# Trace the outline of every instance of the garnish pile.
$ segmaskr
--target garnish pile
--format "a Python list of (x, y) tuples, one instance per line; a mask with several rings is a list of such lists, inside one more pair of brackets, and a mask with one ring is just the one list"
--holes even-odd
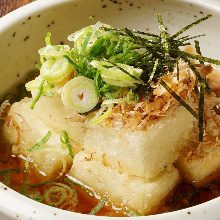
[[(205, 76), (202, 76), (197, 69), (195, 64), (199, 64), (210, 63), (219, 65), (220, 61), (205, 57), (201, 55), (199, 43), (196, 39), (204, 35), (191, 36), (183, 35), (187, 30), (211, 17), (210, 14), (188, 25), (173, 35), (170, 35), (164, 25), (162, 17), (158, 13), (157, 18), (159, 25), (160, 34), (159, 35), (132, 30), (126, 28), (120, 29), (115, 29), (108, 25), (98, 22), (94, 25), (85, 28), (69, 36), (68, 39), (74, 43), (72, 48), (66, 45), (51, 45), (51, 35), (49, 32), (45, 39), (47, 46), (39, 50), (41, 64), (37, 65), (40, 71), (40, 75), (34, 80), (26, 84), (27, 91), (31, 91), (33, 98), (33, 102), (30, 108), (34, 108), (41, 96), (52, 96), (57, 95), (61, 96), (62, 101), (65, 106), (80, 114), (87, 114), (95, 110), (99, 109), (98, 115), (92, 120), (95, 125), (110, 116), (115, 105), (125, 103), (136, 103), (140, 100), (145, 100), (150, 99), (154, 85), (158, 84), (162, 86), (182, 105), (198, 120), (198, 130), (199, 142), (203, 141), (204, 101), (205, 94), (211, 92), (209, 84)], [(179, 81), (179, 65), (181, 61), (187, 64), (195, 76), (196, 80), (195, 90), (198, 96), (198, 106), (195, 111), (192, 107), (174, 91), (163, 78), (175, 70)], [(191, 45), (192, 39), (194, 41), (197, 54), (191, 54), (182, 50), (183, 46)]]

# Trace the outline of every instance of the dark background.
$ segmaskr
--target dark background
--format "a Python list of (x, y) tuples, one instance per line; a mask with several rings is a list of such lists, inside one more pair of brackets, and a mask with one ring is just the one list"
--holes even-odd
[(31, 2), (33, 0), (0, 0), (0, 17), (1, 17), (6, 14), (14, 10), (15, 9), (24, 5)]

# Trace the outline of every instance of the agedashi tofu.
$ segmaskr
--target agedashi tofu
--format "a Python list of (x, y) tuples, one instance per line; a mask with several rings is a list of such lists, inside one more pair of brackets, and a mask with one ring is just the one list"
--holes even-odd
[[(8, 163), (0, 164), (5, 170), (0, 169), (0, 181), (31, 198), (54, 207), (80, 213), (102, 216), (129, 216), (146, 215), (177, 210), (194, 205), (206, 199), (216, 198), (220, 194), (219, 183), (211, 182), (220, 178), (220, 73), (214, 66), (220, 64), (219, 60), (204, 56), (197, 38), (203, 35), (189, 36), (186, 31), (211, 17), (207, 15), (171, 34), (161, 15), (157, 13), (158, 28), (159, 33), (148, 33), (126, 27), (116, 28), (99, 21), (72, 34), (68, 38), (70, 45), (52, 45), (51, 33), (47, 33), (45, 39), (46, 45), (38, 50), (40, 57), (37, 67), (39, 74), (24, 85), (31, 98), (27, 97), (18, 102), (13, 101), (25, 96), (23, 92), (10, 100), (4, 99), (0, 107), (0, 146), (7, 147), (4, 153), (9, 154)], [(12, 186), (14, 173), (18, 183)], [(11, 165), (10, 161), (16, 163), (16, 169)], [(204, 189), (211, 192), (203, 196)], [(191, 39), (195, 39), (194, 46), (191, 45)], [(12, 154), (8, 151), (12, 146)]]
[[(75, 153), (80, 150), (85, 128), (83, 126), (83, 117), (79, 116), (75, 113), (69, 112), (63, 107), (59, 98), (43, 98), (39, 101), (37, 106), (33, 110), (29, 108), (33, 99), (27, 98), (12, 105), (7, 116), (7, 123), (3, 126), (2, 131), (3, 140), (13, 145), (12, 152), (14, 155), (19, 156), (26, 160), (25, 164), (33, 170), (37, 170), (37, 171), (43, 179), (54, 179), (54, 177), (59, 176), (64, 173), (72, 166), (72, 160), (67, 149), (63, 147), (60, 141), (60, 136), (63, 130), (67, 130), (72, 140), (72, 145), (75, 146)], [(51, 132), (51, 136), (46, 143), (37, 149), (30, 152), (31, 147), (42, 140), (42, 138), (49, 132)]]
[[(198, 154), (189, 156), (187, 157), (183, 155), (180, 156), (177, 163), (177, 166), (181, 173), (181, 174), (185, 179), (187, 181), (198, 187), (210, 182), (220, 177), (220, 144), (218, 143), (217, 145), (213, 143), (214, 145), (210, 147), (208, 151), (202, 151)], [(202, 147), (201, 150), (203, 150)]]
[(92, 152), (103, 153), (106, 163), (111, 167), (119, 172), (125, 172), (129, 175), (134, 175), (146, 178), (147, 179), (153, 178), (158, 175), (172, 165), (177, 159), (179, 155), (179, 152), (186, 142), (193, 127), (194, 117), (183, 107), (176, 107), (175, 110), (165, 117), (163, 117), (157, 121), (151, 126), (145, 130), (141, 131), (135, 131), (123, 128), (121, 129), (98, 126), (92, 128), (88, 128), (85, 137), (84, 144), (84, 148)]
[(206, 108), (204, 124), (204, 137), (202, 142), (198, 142), (197, 127), (194, 128), (190, 137), (188, 141), (181, 151), (180, 156), (177, 161), (177, 167), (180, 171), (185, 180), (198, 187), (202, 186), (220, 177), (220, 144), (219, 140), (220, 130), (220, 117), (217, 106), (219, 105), (220, 101), (218, 97), (206, 96), (205, 108)]

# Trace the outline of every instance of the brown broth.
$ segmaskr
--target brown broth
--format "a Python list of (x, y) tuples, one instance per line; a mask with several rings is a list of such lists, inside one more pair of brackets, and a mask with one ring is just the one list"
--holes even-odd
[[(7, 162), (0, 162), (0, 171), (7, 170), (12, 170), (16, 169), (21, 170), (15, 173), (10, 173), (11, 181), (10, 183), (6, 183), (5, 179), (4, 178), (5, 176), (0, 175), (0, 182), (2, 182), (9, 186), (11, 188), (20, 193), (24, 182), (23, 164), (20, 161), (20, 159), (16, 157), (10, 156)], [(69, 211), (71, 211), (86, 214), (87, 214), (99, 203), (99, 199), (92, 195), (84, 189), (77, 185), (73, 185), (76, 190), (78, 199), (78, 204), (73, 208), (67, 205), (62, 208)], [(109, 207), (105, 207), (96, 215), (103, 216), (124, 216), (124, 214), (116, 211), (112, 209)], [(38, 192), (40, 192), (42, 195), (45, 190), (47, 190), (47, 184), (37, 187), (32, 187), (34, 188), (28, 187), (27, 192), (28, 190), (28, 192), (26, 196), (30, 193), (32, 194)], [(39, 184), (38, 178), (34, 176), (28, 175), (27, 174), (26, 184), (28, 185)], [(57, 180), (56, 183), (66, 183), (62, 177), (61, 179)], [(60, 208), (59, 206), (56, 208)]]
[[(198, 189), (189, 184), (185, 183), (181, 183), (176, 190), (171, 198), (167, 201), (165, 205), (158, 210), (157, 213), (162, 213), (169, 212), (193, 206), (210, 200), (220, 196), (220, 180), (211, 183), (204, 187)], [(74, 185), (77, 193), (78, 200), (78, 204), (73, 208), (69, 207), (68, 204), (62, 208), (66, 210), (80, 213), (87, 214), (99, 203), (99, 200), (84, 189), (83, 189), (78, 185)], [(20, 193), (24, 182), (24, 176), (23, 171), (18, 171), (20, 172), (10, 173), (11, 182), (7, 185), (16, 191)], [(7, 162), (0, 162), (0, 170), (19, 169), (23, 170), (23, 165), (17, 157), (10, 156)], [(103, 216), (116, 216), (125, 217), (124, 213), (121, 211), (115, 211), (109, 207), (105, 207), (96, 215)], [(47, 187), (47, 184), (41, 186), (26, 190), (30, 193), (37, 192), (43, 193)], [(28, 184), (34, 184), (39, 183), (37, 178), (28, 174), (27, 180), (26, 180)], [(0, 181), (1, 181), (7, 184), (4, 178), (5, 176), (0, 175)], [(63, 178), (56, 181), (59, 183), (66, 183)]]

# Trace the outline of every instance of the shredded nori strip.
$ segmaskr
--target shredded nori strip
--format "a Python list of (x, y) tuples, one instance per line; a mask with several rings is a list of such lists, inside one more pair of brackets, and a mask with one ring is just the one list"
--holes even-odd
[(160, 80), (160, 83), (172, 96), (183, 106), (196, 118), (198, 118), (198, 115), (194, 109), (189, 105), (172, 90), (165, 82), (166, 81)]
[[(196, 52), (200, 55), (202, 55), (200, 47), (200, 44), (198, 40), (196, 40), (194, 41), (195, 45)], [(200, 63), (204, 65), (204, 61), (200, 61)]]
[(176, 61), (177, 75), (177, 79), (179, 82), (179, 72), (180, 74), (179, 65), (179, 59), (178, 57)]
[(203, 126), (204, 122), (204, 97), (206, 86), (204, 83), (201, 83), (200, 87), (199, 96), (199, 109), (198, 126), (199, 132), (198, 137), (199, 135), (199, 141), (202, 142), (203, 142), (204, 125)]
[(188, 56), (186, 57), (196, 60), (205, 62), (217, 65), (220, 65), (220, 60), (218, 60), (202, 56), (203, 55), (198, 55), (187, 53), (183, 51), (180, 53), (184, 56)]
[(196, 21), (186, 26), (180, 30), (175, 34), (171, 37), (173, 39), (177, 37), (194, 26), (208, 19), (213, 15), (210, 14), (206, 16), (200, 19), (199, 19)]
[(160, 32), (161, 40), (162, 45), (165, 52), (165, 56), (167, 53), (168, 55), (170, 51), (170, 47), (169, 38), (170, 38), (169, 34), (168, 34), (165, 26), (164, 25), (162, 17), (160, 14), (157, 14), (157, 19), (159, 24), (159, 28)]

